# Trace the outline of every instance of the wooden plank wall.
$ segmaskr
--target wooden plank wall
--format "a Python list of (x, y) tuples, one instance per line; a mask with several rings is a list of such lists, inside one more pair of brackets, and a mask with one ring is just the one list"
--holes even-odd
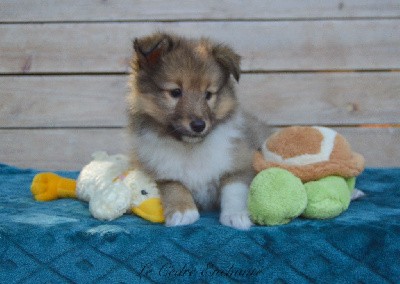
[(48, 169), (79, 169), (89, 160), (92, 152), (103, 149), (112, 152), (127, 152), (129, 139), (124, 129), (126, 122), (124, 111), (128, 72), (133, 39), (157, 30), (170, 31), (189, 36), (206, 36), (232, 45), (243, 57), (243, 74), (237, 90), (244, 107), (275, 127), (290, 125), (324, 125), (334, 127), (347, 137), (355, 150), (364, 154), (370, 167), (400, 166), (400, 4), (399, 0), (284, 1), (204, 0), (200, 1), (156, 0), (152, 1), (62, 0), (1, 0), (0, 5), (0, 162), (18, 166)]

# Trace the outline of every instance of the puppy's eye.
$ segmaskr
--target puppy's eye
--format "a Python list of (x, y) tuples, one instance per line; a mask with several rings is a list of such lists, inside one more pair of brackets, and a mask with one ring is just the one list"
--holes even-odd
[(178, 98), (182, 96), (182, 90), (178, 88), (170, 91), (170, 95), (174, 98)]
[(212, 98), (213, 94), (212, 92), (207, 91), (205, 94), (205, 96), (206, 100), (210, 100)]

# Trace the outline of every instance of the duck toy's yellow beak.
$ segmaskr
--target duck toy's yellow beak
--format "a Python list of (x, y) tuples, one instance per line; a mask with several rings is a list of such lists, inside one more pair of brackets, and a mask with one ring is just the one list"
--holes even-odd
[(145, 200), (137, 206), (136, 207), (132, 207), (132, 212), (137, 215), (145, 219), (154, 223), (162, 223), (165, 221), (164, 217), (163, 210), (160, 198), (159, 198), (153, 197), (155, 198), (150, 198)]

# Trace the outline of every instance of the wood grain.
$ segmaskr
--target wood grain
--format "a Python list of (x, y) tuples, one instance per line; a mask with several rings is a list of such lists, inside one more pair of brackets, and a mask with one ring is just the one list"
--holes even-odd
[(400, 124), (400, 99), (399, 95), (400, 85), (400, 72), (384, 73), (379, 72), (363, 73), (314, 73), (292, 74), (263, 74), (244, 76), (243, 80), (239, 85), (240, 100), (245, 107), (259, 118), (272, 125), (292, 125), (296, 124), (315, 125), (353, 125), (360, 124), (389, 123)]
[(362, 154), (366, 158), (366, 167), (400, 167), (400, 128), (336, 128), (336, 130), (347, 138), (353, 150)]
[[(121, 129), (38, 129), (4, 130), (0, 130), (2, 140), (0, 147), (0, 163), (6, 163), (21, 167), (38, 168), (52, 170), (79, 170), (84, 165), (90, 161), (90, 157), (93, 152), (101, 150), (105, 150), (111, 153), (127, 153), (129, 143), (128, 138), (125, 134), (125, 130)], [(352, 146), (353, 150), (363, 154), (366, 159), (368, 167), (381, 167), (400, 166), (400, 128), (337, 128), (336, 130), (347, 138)]]
[(255, 20), (264, 19), (307, 19), (359, 17), (398, 17), (400, 13), (400, 3), (395, 0), (371, 0), (361, 1), (353, 0), (331, 1), (322, 1), (314, 0), (308, 1), (288, 0), (284, 1), (276, 0), (253, 0), (249, 2), (241, 0), (224, 0), (220, 1), (210, 0), (204, 0), (200, 1), (192, 0), (182, 2), (178, 0), (134, 1), (127, 0), (111, 1), (88, 0), (84, 1), (59, 0), (55, 1), (49, 0), (1, 0), (0, 5), (0, 18), (2, 22), (26, 22), (67, 21), (133, 21), (156, 20), (202, 20), (251, 19)]
[(243, 56), (243, 71), (353, 70), (400, 69), (400, 19), (386, 20), (319, 21), (225, 22), (209, 22), (137, 23), (96, 23), (25, 25), (18, 24), (0, 25), (0, 73), (6, 74), (43, 73), (91, 73), (128, 72), (132, 48), (132, 39), (148, 34), (156, 30), (172, 31), (187, 36), (207, 36), (213, 39), (230, 44)]
[(125, 111), (126, 106), (125, 97), (128, 92), (128, 76), (118, 76), (18, 76), (0, 77), (0, 83), (1, 87), (0, 94), (0, 127), (114, 127), (126, 126)]
[(0, 134), (2, 142), (0, 145), (0, 163), (5, 163), (22, 167), (28, 167), (37, 169), (60, 170), (64, 169), (73, 170), (78, 170), (91, 160), (91, 154), (97, 151), (107, 151), (110, 153), (126, 153), (128, 148), (126, 133), (123, 129), (33, 129), (27, 130), (21, 129), (19, 130), (0, 130)]
[[(239, 99), (246, 110), (272, 125), (311, 124), (340, 125), (400, 123), (400, 72), (382, 73), (331, 73), (277, 74), (244, 74), (238, 86)], [(122, 127), (126, 125), (126, 110), (125, 96), (128, 92), (126, 75), (112, 76), (98, 75), (100, 76), (18, 76), (0, 77), (0, 128), (37, 127)]]
[[(2, 0), (0, 6), (0, 162), (26, 167), (54, 169), (79, 169), (89, 161), (91, 152), (104, 149), (114, 153), (127, 151), (129, 143), (123, 133), (126, 124), (125, 107), (126, 84), (133, 39), (150, 33), (156, 30), (169, 31), (192, 37), (206, 36), (232, 46), (243, 57), (242, 64), (244, 74), (238, 87), (239, 98), (244, 107), (255, 115), (273, 126), (300, 124), (313, 124), (344, 127), (338, 128), (349, 140), (355, 149), (365, 155), (369, 166), (399, 166), (400, 128), (393, 127), (400, 124), (400, 2), (396, 0), (287, 1), (271, 0), (255, 0), (248, 3), (241, 0), (137, 1), (124, 0), (114, 1), (82, 0), (72, 3), (68, 0)], [(356, 126), (367, 124), (391, 124), (393, 128), (361, 128)]]

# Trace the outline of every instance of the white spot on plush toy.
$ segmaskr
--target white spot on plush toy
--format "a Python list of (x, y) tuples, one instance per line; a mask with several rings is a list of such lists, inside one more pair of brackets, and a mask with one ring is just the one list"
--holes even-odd
[(79, 199), (86, 201), (90, 201), (94, 195), (99, 194), (101, 188), (103, 189), (113, 184), (113, 180), (119, 175), (129, 169), (129, 165), (128, 160), (125, 156), (121, 155), (114, 155), (110, 156), (105, 152), (96, 152), (91, 156), (95, 159), (85, 166), (83, 168), (77, 180), (77, 185), (76, 192)]

